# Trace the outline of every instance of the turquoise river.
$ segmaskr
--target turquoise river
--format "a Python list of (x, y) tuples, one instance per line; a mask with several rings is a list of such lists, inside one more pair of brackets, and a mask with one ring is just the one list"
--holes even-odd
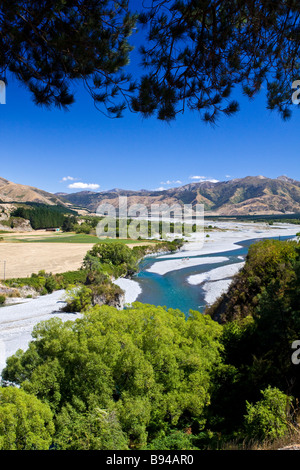
[[(250, 245), (258, 241), (258, 239), (254, 239), (238, 243), (235, 250), (216, 253), (209, 255), (190, 256), (190, 259), (194, 258), (221, 257), (229, 258), (223, 262), (212, 264), (202, 264), (198, 266), (188, 267), (166, 273), (165, 275), (161, 275), (146, 271), (152, 264), (160, 261), (159, 257), (146, 257), (140, 264), (140, 272), (134, 276), (134, 280), (138, 282), (142, 290), (136, 301), (150, 304), (158, 306), (159, 305), (169, 308), (177, 308), (186, 314), (191, 310), (203, 311), (206, 305), (205, 298), (205, 292), (200, 285), (192, 285), (188, 283), (187, 278), (192, 275), (203, 273), (219, 267), (242, 262), (246, 257)], [(289, 236), (280, 237), (281, 241), (293, 238)], [(168, 258), (164, 257), (164, 261)]]

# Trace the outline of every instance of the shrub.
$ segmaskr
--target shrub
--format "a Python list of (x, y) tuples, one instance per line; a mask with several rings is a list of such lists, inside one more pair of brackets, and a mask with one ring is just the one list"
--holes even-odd
[(90, 225), (84, 222), (85, 223), (75, 225), (74, 228), (75, 232), (78, 234), (82, 233), (86, 234), (90, 234), (92, 230), (93, 227)]
[(29, 394), (22, 390), (12, 387), (0, 388), (0, 450), (48, 450), (51, 444), (54, 432), (54, 428), (51, 411), (48, 405), (42, 402), (34, 396)]
[(55, 276), (57, 283), (62, 287), (60, 288), (65, 288), (69, 285), (85, 284), (87, 276), (87, 271), (85, 270), (77, 270), (75, 271), (69, 271), (59, 274), (55, 275)]
[(69, 286), (66, 290), (66, 301), (67, 305), (65, 306), (64, 311), (71, 312), (80, 312), (85, 310), (91, 306), (92, 298), (92, 290), (85, 286), (77, 287), (79, 286)]
[(45, 286), (44, 286), (47, 292), (47, 293), (51, 293), (59, 288), (59, 286), (54, 276), (51, 275), (47, 277), (45, 282)]
[(198, 449), (193, 445), (193, 435), (189, 434), (185, 432), (176, 430), (172, 430), (169, 434), (163, 437), (154, 439), (146, 448), (145, 450), (194, 450)]
[(54, 444), (58, 450), (121, 450), (128, 450), (128, 440), (122, 431), (121, 426), (114, 412), (108, 412), (96, 406), (89, 410), (79, 413), (72, 407), (67, 405), (58, 416), (56, 422), (57, 431)]
[(266, 439), (273, 439), (283, 437), (288, 430), (288, 411), (292, 399), (276, 388), (271, 388), (270, 386), (261, 392), (263, 398), (253, 405), (246, 401), (247, 410), (247, 414), (245, 417), (245, 425), (247, 437), (261, 440)]
[(15, 287), (15, 288), (27, 286), (32, 288), (39, 292), (43, 290), (45, 286), (46, 279), (44, 276), (33, 273), (30, 278), (12, 278), (5, 281), (5, 284), (11, 287)]
[(114, 284), (111, 281), (107, 280), (101, 284), (92, 286), (93, 298), (95, 300), (100, 297), (101, 299), (103, 296), (104, 303), (109, 304), (113, 302), (118, 300), (119, 296), (123, 294), (124, 292), (120, 287)]

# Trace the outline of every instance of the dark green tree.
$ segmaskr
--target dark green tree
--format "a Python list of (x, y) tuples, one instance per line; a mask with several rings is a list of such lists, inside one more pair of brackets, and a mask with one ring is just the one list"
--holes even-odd
[[(0, 73), (4, 78), (9, 71), (30, 91), (36, 104), (51, 107), (67, 108), (74, 102), (74, 95), (71, 87), (72, 83), (81, 80), (90, 93), (96, 105), (103, 104), (109, 115), (118, 117), (124, 107), (123, 98), (132, 85), (128, 76), (122, 72), (122, 68), (128, 64), (130, 48), (128, 40), (135, 22), (135, 16), (129, 14), (126, 0), (113, 1), (105, 0), (47, 0), (39, 1), (17, 0), (0, 0)], [(118, 97), (122, 93), (122, 102), (118, 102)]]
[[(146, 117), (156, 115), (159, 119), (169, 121), (187, 109), (199, 111), (204, 121), (214, 123), (220, 115), (232, 115), (238, 110), (239, 104), (232, 96), (233, 91), (238, 88), (251, 99), (264, 87), (267, 91), (267, 107), (271, 110), (277, 110), (285, 120), (290, 117), (292, 106), (292, 83), (300, 78), (298, 54), (300, 42), (299, 22), (300, 6), (298, 0), (286, 0), (282, 2), (267, 0), (158, 0), (147, 0), (130, 4), (129, 0), (58, 0), (52, 1), (0, 0), (0, 73), (5, 80), (12, 73), (33, 95), (34, 101), (39, 105), (67, 108), (74, 102), (74, 94), (71, 88), (73, 83), (82, 81), (94, 100), (96, 107), (105, 108), (110, 116), (120, 117), (126, 106)], [(140, 70), (135, 70), (136, 84), (126, 72), (132, 47), (128, 41), (138, 18), (145, 29), (140, 38), (142, 59)], [(132, 12), (136, 6), (139, 10), (138, 15)]]
[(247, 414), (245, 417), (245, 425), (249, 438), (256, 438), (260, 440), (268, 438), (272, 440), (276, 438), (282, 437), (288, 432), (289, 426), (289, 410), (292, 400), (292, 398), (286, 395), (276, 388), (267, 387), (266, 389), (261, 391), (262, 397), (257, 403), (253, 404), (247, 403)]
[(64, 232), (69, 232), (73, 231), (75, 225), (77, 221), (76, 222), (76, 217), (72, 216), (67, 216), (69, 217), (65, 217), (63, 222), (62, 227), (61, 227)]
[(239, 109), (237, 101), (230, 98), (235, 87), (239, 86), (245, 95), (252, 99), (261, 90), (263, 83), (267, 90), (267, 108), (278, 110), (284, 119), (290, 117), (292, 101), (292, 83), (299, 78), (299, 66), (298, 53), (300, 41), (299, 23), (300, 7), (299, 2), (292, 0), (277, 2), (266, 0), (247, 0), (243, 2), (236, 0), (177, 0), (169, 1), (149, 0), (138, 20), (146, 26), (147, 38), (141, 49), (144, 67), (148, 70), (140, 82), (138, 97), (133, 100), (133, 108), (146, 116), (156, 113), (159, 119), (168, 120), (174, 119), (178, 112), (182, 112), (187, 108), (200, 111), (205, 121), (214, 123), (220, 114), (231, 115)]
[(127, 246), (121, 243), (96, 243), (93, 247), (87, 254), (84, 260), (83, 267), (86, 269), (91, 269), (93, 265), (96, 267), (105, 264), (109, 265), (113, 268), (123, 268), (124, 274), (130, 274), (134, 273), (137, 269), (137, 260), (134, 255), (133, 251)]
[[(212, 405), (210, 409), (210, 421), (214, 430), (230, 433), (241, 427), (241, 417), (247, 414), (246, 402), (256, 403), (261, 399), (260, 392), (270, 387), (277, 388), (287, 395), (295, 397), (296, 410), (300, 394), (299, 365), (292, 360), (292, 355), (296, 348), (292, 348), (293, 342), (299, 340), (300, 334), (299, 297), (299, 247), (296, 242), (288, 241), (268, 240), (252, 245), (244, 269), (238, 275), (230, 290), (229, 301), (218, 305), (225, 311), (222, 317), (225, 321), (222, 338), (224, 348), (223, 352), (224, 368), (217, 370), (214, 382), (216, 386), (212, 395)], [(258, 417), (253, 408), (250, 421), (255, 424)], [(257, 410), (262, 413), (260, 417), (264, 419), (263, 409), (259, 406)], [(296, 349), (296, 358), (300, 352)], [(264, 434), (261, 438), (268, 437)]]

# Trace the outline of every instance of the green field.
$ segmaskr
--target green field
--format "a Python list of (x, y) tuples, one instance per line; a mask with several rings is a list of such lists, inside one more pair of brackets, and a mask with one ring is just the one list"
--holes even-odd
[(11, 242), (34, 243), (82, 243), (93, 244), (101, 242), (102, 243), (115, 243), (117, 242), (125, 244), (130, 244), (135, 243), (140, 244), (144, 244), (150, 241), (141, 240), (121, 239), (101, 238), (101, 239), (94, 235), (82, 234), (58, 234), (53, 236), (40, 237), (24, 238), (12, 237), (8, 238), (2, 237), (7, 241)]

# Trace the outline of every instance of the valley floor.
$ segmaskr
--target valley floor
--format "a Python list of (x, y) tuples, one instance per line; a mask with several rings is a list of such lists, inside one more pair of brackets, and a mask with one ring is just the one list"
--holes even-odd
[[(63, 292), (59, 291), (36, 299), (20, 299), (20, 305), (10, 305), (0, 308), (0, 373), (5, 364), (6, 358), (13, 354), (20, 348), (26, 348), (31, 338), (31, 333), (34, 326), (41, 321), (57, 316), (65, 320), (78, 318), (73, 314), (64, 314), (59, 312), (63, 301)], [(79, 268), (85, 254), (90, 247), (86, 244), (32, 243), (2, 243), (0, 247), (0, 269), (3, 270), (3, 260), (7, 260), (7, 277), (28, 275), (43, 268), (48, 272), (62, 272)], [(182, 258), (220, 253), (238, 248), (236, 244), (241, 241), (269, 237), (294, 236), (300, 231), (300, 226), (292, 225), (281, 225), (269, 227), (265, 225), (251, 224), (236, 224), (227, 222), (218, 224), (222, 229), (226, 227), (227, 231), (212, 231), (209, 238), (205, 238), (201, 241), (194, 236), (178, 253), (158, 256), (152, 267), (158, 273), (164, 274), (174, 269), (174, 263), (182, 262)], [(127, 279), (120, 279), (116, 281), (125, 291), (125, 301), (131, 303), (137, 298), (140, 292), (140, 286), (136, 281)], [(189, 281), (197, 284), (202, 278), (194, 278)]]
[(4, 260), (6, 261), (5, 268), (5, 278), (28, 277), (33, 273), (37, 273), (41, 270), (54, 274), (69, 271), (73, 271), (79, 269), (88, 250), (92, 248), (94, 244), (54, 243), (0, 243), (0, 279), (4, 279)]
[[(189, 237), (187, 242), (180, 251), (173, 254), (162, 255), (156, 256), (156, 260), (147, 271), (163, 276), (174, 270), (183, 269), (189, 266), (194, 266), (222, 261), (221, 253), (239, 249), (238, 243), (249, 240), (265, 238), (278, 238), (288, 236), (294, 237), (300, 230), (300, 225), (286, 224), (281, 224), (270, 226), (268, 224), (228, 222), (206, 222), (217, 228), (208, 232), (209, 237), (205, 237), (207, 233), (193, 235)], [(237, 271), (231, 266), (226, 266), (222, 271), (222, 276), (212, 280), (216, 282), (207, 282), (207, 299), (208, 303), (215, 301), (218, 296), (227, 289), (230, 282), (229, 278)], [(140, 292), (138, 281), (120, 280), (115, 281), (125, 292), (126, 297), (132, 301), (136, 300)], [(195, 285), (203, 282), (203, 275), (188, 280), (189, 283)], [(200, 258), (203, 256), (213, 255), (218, 253), (218, 257), (204, 258)]]
[[(74, 271), (80, 268), (86, 254), (94, 245), (101, 240), (95, 236), (91, 236), (82, 234), (78, 235), (71, 233), (56, 233), (39, 230), (30, 232), (20, 233), (8, 233), (0, 236), (0, 280), (5, 278), (26, 277), (31, 276), (32, 273), (37, 273), (41, 270), (55, 274), (68, 271)], [(131, 247), (142, 243), (141, 241), (127, 240), (121, 241)], [(151, 244), (154, 242), (143, 242), (143, 244)]]

